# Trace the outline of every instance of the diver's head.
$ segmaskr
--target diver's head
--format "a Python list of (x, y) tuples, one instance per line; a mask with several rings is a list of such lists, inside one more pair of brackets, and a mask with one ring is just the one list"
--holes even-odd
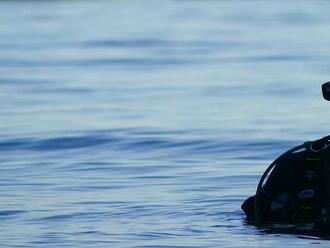
[(325, 100), (330, 101), (330, 82), (327, 82), (322, 85), (322, 90), (323, 96)]

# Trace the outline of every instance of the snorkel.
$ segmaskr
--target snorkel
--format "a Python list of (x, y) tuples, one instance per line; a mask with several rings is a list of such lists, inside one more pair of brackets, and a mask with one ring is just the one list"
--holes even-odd
[(322, 87), (322, 93), (325, 100), (330, 101), (330, 82), (327, 82), (323, 84)]

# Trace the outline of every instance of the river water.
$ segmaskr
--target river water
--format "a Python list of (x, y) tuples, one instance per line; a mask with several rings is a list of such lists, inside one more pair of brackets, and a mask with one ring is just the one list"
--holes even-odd
[(34, 1), (0, 1), (0, 242), (2, 247), (225, 247), (329, 247), (329, 241), (289, 234), (270, 234), (247, 224), (240, 206), (244, 199), (254, 193), (260, 176), (270, 162), (286, 150), (306, 140), (313, 140), (328, 134), (330, 105), (321, 99), (320, 84), (330, 79), (330, 66), (329, 1), (262, 1), (188, 1), (180, 0), (148, 1), (78, 1)]

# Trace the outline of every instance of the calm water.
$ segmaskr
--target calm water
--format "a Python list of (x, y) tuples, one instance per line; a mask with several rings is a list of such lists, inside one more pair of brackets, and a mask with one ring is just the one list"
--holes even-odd
[(26, 1), (0, 1), (0, 242), (2, 247), (279, 247), (329, 247), (330, 241), (307, 238), (285, 234), (270, 234), (246, 224), (240, 205), (247, 196), (253, 194), (260, 176), (270, 161), (292, 146), (327, 135), (330, 130), (329, 121), (330, 104), (321, 99), (320, 84), (330, 79), (330, 66), (329, 1), (170, 1)]

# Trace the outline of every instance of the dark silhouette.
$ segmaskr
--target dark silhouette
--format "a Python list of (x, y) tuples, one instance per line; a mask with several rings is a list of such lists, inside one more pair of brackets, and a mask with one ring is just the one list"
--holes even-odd
[[(307, 142), (288, 151), (275, 160), (266, 170), (261, 178), (255, 195), (245, 200), (242, 206), (249, 222), (253, 223), (259, 226), (266, 226), (269, 224), (283, 224), (282, 230), (294, 230), (298, 233), (317, 235), (326, 237), (330, 237), (330, 135), (318, 140)], [(326, 100), (330, 100), (330, 82), (322, 84), (322, 90), (323, 96)], [(287, 224), (293, 225), (289, 229)], [(279, 229), (280, 225), (276, 227)]]

